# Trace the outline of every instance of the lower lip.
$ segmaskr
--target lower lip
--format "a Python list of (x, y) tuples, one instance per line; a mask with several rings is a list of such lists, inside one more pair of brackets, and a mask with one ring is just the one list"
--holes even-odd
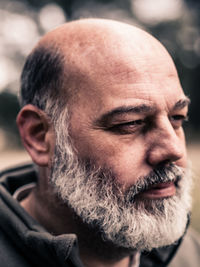
[(170, 183), (162, 183), (155, 186), (139, 194), (138, 193), (138, 197), (146, 198), (149, 199), (153, 199), (164, 198), (174, 196), (176, 192), (176, 188), (173, 182), (168, 182)]

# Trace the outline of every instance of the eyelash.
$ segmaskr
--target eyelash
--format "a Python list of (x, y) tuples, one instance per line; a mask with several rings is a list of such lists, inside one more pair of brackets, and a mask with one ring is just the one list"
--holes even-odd
[(189, 121), (188, 120), (188, 116), (180, 115), (175, 115), (171, 117), (175, 120)]
[(141, 120), (137, 120), (128, 122), (115, 125), (109, 128), (108, 130), (121, 134), (126, 134), (133, 133), (137, 129), (141, 127), (142, 127), (146, 120), (145, 120), (139, 119)]
[(182, 126), (184, 122), (187, 122), (189, 118), (188, 116), (182, 115), (175, 115), (171, 117), (171, 120), (172, 124), (175, 124), (175, 128), (178, 128)]

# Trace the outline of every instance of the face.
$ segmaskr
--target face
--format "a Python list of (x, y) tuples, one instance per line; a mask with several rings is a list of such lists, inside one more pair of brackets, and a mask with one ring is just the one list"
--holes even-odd
[[(123, 58), (115, 62), (112, 61), (112, 67), (99, 68), (99, 72), (90, 74), (90, 83), (88, 87), (78, 93), (74, 102), (70, 110), (71, 112), (70, 134), (79, 157), (83, 159), (92, 159), (97, 166), (104, 166), (110, 169), (113, 173), (118, 183), (122, 184), (124, 190), (135, 183), (136, 183), (139, 177), (144, 176), (151, 172), (154, 168), (160, 165), (172, 162), (176, 163), (179, 167), (186, 167), (186, 158), (185, 141), (182, 126), (183, 122), (187, 117), (187, 111), (188, 101), (181, 88), (174, 65), (166, 52), (159, 47), (159, 52), (156, 52), (156, 47), (152, 52), (153, 56), (147, 54), (140, 58), (136, 57), (135, 53), (132, 55), (123, 55)], [(173, 186), (144, 196), (150, 198), (157, 197), (166, 197), (176, 193)], [(105, 66), (109, 65), (109, 59), (107, 63)]]
[(142, 59), (136, 57), (135, 52), (132, 56), (124, 54), (121, 60), (104, 62), (104, 68), (98, 68), (98, 72), (90, 71), (90, 82), (87, 88), (78, 92), (69, 108), (70, 116), (69, 130), (70, 142), (67, 134), (66, 123), (66, 114), (61, 114), (55, 125), (56, 133), (56, 148), (52, 166), (51, 181), (57, 190), (63, 202), (70, 206), (83, 222), (102, 234), (104, 242), (108, 241), (119, 247), (142, 250), (165, 246), (173, 243), (184, 233), (191, 204), (190, 197), (190, 186), (191, 180), (185, 171), (186, 163), (186, 156), (184, 135), (182, 125), (187, 116), (187, 109), (188, 101), (181, 88), (174, 65), (165, 51), (156, 47), (152, 57), (144, 53)]

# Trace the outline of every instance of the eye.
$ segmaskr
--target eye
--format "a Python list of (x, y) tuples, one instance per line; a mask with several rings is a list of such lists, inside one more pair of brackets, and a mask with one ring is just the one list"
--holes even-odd
[(172, 124), (174, 128), (177, 128), (175, 129), (182, 127), (183, 123), (187, 121), (188, 121), (188, 116), (183, 115), (179, 114), (175, 115), (171, 116), (171, 117), (170, 119)]
[(131, 122), (126, 122), (118, 124), (115, 125), (110, 127), (108, 130), (119, 134), (131, 134), (135, 132), (139, 129), (144, 125), (145, 121), (141, 119), (137, 119), (139, 120), (129, 121)]

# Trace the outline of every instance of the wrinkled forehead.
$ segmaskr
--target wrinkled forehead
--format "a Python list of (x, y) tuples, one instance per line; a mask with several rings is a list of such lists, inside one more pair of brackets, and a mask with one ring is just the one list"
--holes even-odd
[[(164, 89), (167, 87), (172, 88), (172, 90), (176, 90), (180, 89), (179, 81), (176, 69), (171, 58), (165, 49), (160, 43), (147, 37), (144, 42), (126, 37), (119, 42), (119, 39), (115, 43), (113, 40), (105, 42), (96, 46), (87, 47), (81, 55), (76, 61), (77, 73), (80, 73), (82, 78), (78, 87), (80, 89), (77, 96), (83, 97), (85, 96), (93, 98), (94, 97), (105, 98), (105, 95), (112, 95), (113, 97), (116, 95), (123, 97), (130, 92), (134, 96), (143, 94), (143, 91), (153, 91), (155, 85), (155, 89), (160, 88), (160, 94), (164, 94), (166, 93)], [(83, 87), (79, 86), (84, 83)], [(116, 89), (120, 87), (120, 91)]]

